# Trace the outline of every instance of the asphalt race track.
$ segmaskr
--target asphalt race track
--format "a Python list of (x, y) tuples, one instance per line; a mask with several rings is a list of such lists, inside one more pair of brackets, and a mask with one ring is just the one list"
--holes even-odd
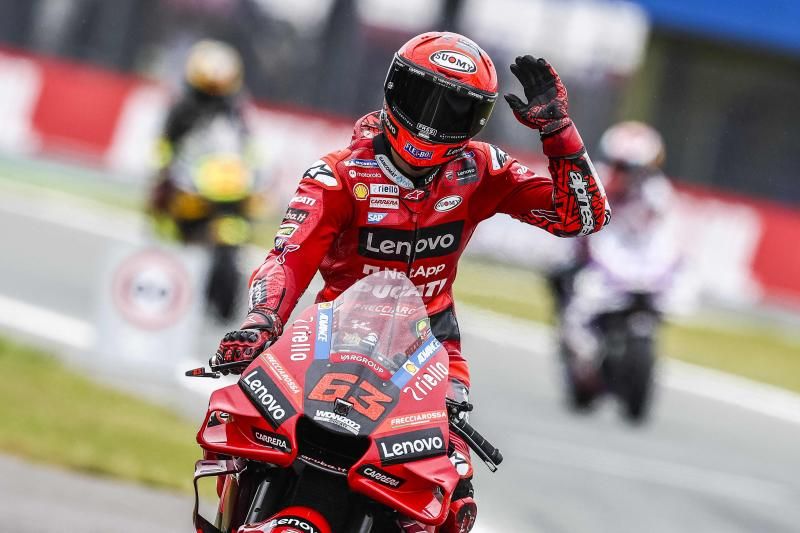
[[(800, 424), (668, 386), (659, 389), (653, 422), (635, 429), (621, 421), (612, 405), (606, 405), (590, 416), (577, 416), (565, 410), (547, 335), (532, 328), (529, 338), (519, 327), (513, 337), (504, 339), (502, 321), (464, 310), (461, 314), (464, 349), (472, 363), (474, 415), (471, 423), (504, 452), (505, 461), (495, 475), (478, 463), (476, 486), (480, 509), (479, 532), (530, 531), (553, 533), (644, 532), (796, 533), (800, 528)], [(53, 211), (29, 196), (19, 198), (0, 194), (3, 259), (0, 263), (0, 297), (82, 321), (90, 320), (93, 313), (93, 272), (115, 238), (135, 240), (142, 230), (121, 219), (85, 209)], [(32, 469), (15, 460), (0, 459), (0, 530), (29, 533), (51, 531), (167, 531), (190, 530), (188, 500), (119, 483), (97, 480), (37, 467)], [(199, 420), (205, 401), (200, 393), (172, 386), (161, 397)], [(211, 330), (199, 340), (200, 349), (212, 351), (219, 330)], [(128, 529), (101, 527), (111, 523), (129, 524)], [(0, 317), (10, 310), (0, 307)]]

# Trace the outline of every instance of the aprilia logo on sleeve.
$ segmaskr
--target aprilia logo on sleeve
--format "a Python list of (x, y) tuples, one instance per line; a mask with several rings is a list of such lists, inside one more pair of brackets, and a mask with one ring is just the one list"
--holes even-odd
[(431, 428), (375, 439), (382, 465), (388, 465), (402, 463), (420, 459), (442, 455), (446, 454), (445, 440), (439, 428)]

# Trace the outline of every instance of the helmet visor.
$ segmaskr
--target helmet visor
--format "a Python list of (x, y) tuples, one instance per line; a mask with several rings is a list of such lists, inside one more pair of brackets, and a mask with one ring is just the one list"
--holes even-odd
[(405, 127), (420, 137), (434, 143), (456, 143), (465, 141), (480, 132), (485, 125), (492, 111), (496, 98), (496, 94), (484, 92), (407, 63), (401, 58), (396, 56), (389, 70), (384, 89), (386, 102), (392, 112)]

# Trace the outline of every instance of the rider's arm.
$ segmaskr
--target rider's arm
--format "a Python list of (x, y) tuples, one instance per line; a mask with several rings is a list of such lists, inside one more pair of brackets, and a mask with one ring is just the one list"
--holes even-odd
[(342, 227), (346, 225), (352, 216), (352, 202), (346, 190), (342, 188), (341, 181), (332, 171), (332, 161), (325, 159), (314, 164), (304, 175), (295, 194), (290, 201), (285, 215), (275, 239), (275, 246), (268, 254), (263, 263), (253, 274), (250, 281), (250, 293), (249, 304), (250, 310), (268, 314), (277, 313), (283, 324), (287, 320), (299, 298), (303, 294)]
[(550, 177), (538, 176), (511, 157), (507, 159), (492, 180), (500, 185), (495, 189), (502, 197), (498, 205), (498, 212), (506, 213), (519, 220), (542, 228), (555, 235), (564, 237), (589, 234), (600, 230), (609, 221), (610, 211), (605, 192), (574, 125), (570, 123), (566, 128), (542, 138), (543, 150), (548, 157)]

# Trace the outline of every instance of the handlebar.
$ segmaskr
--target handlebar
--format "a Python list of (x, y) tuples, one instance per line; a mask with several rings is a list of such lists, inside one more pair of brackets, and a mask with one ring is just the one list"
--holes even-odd
[(503, 457), (499, 449), (494, 446), (469, 424), (466, 419), (459, 416), (461, 412), (472, 411), (472, 405), (466, 402), (459, 403), (448, 400), (448, 405), (450, 412), (450, 428), (466, 442), (470, 447), (486, 464), (489, 469), (493, 472), (497, 471), (497, 466), (502, 463)]

